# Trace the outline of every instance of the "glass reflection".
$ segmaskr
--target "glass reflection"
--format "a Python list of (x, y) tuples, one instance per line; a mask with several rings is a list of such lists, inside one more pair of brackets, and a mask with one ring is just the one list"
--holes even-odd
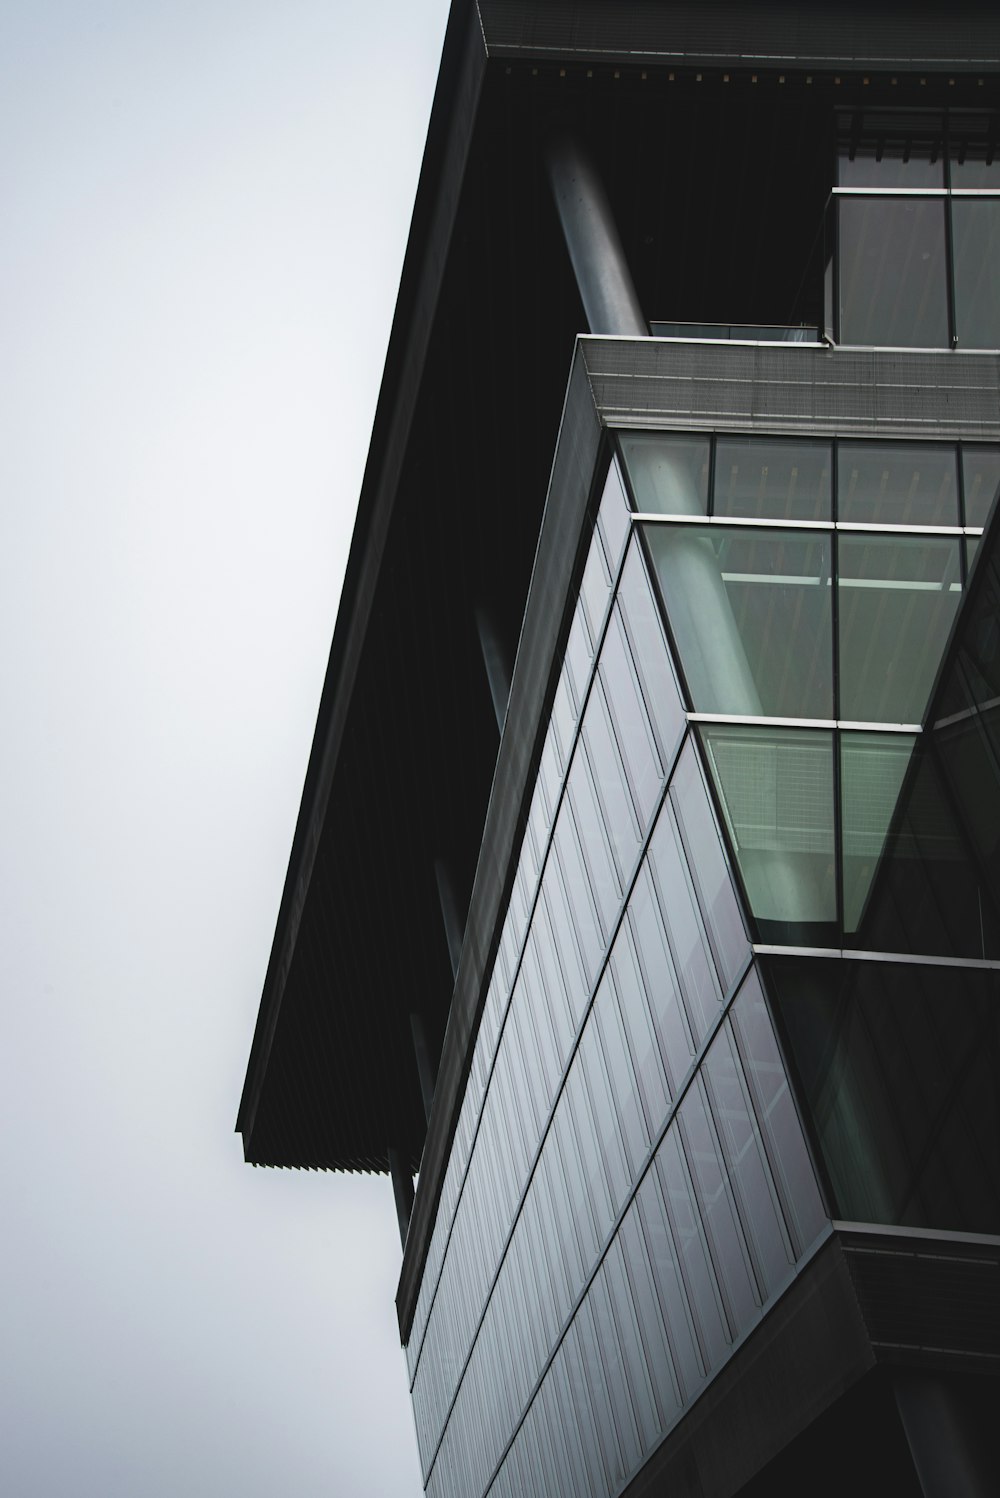
[(713, 515), (805, 520), (829, 519), (831, 511), (830, 483), (831, 461), (830, 443), (807, 441), (720, 438), (717, 442), (713, 497)]
[(935, 444), (883, 444), (844, 440), (838, 447), (838, 517), (841, 521), (906, 525), (930, 525), (955, 526), (959, 524), (956, 454), (954, 447)]
[(959, 542), (944, 538), (840, 534), (839, 543), (839, 577), (840, 717), (848, 721), (919, 724), (927, 710), (928, 698), (958, 606), (961, 589)]
[(956, 335), (961, 346), (975, 348), (1000, 348), (1000, 280), (996, 271), (1000, 254), (1000, 199), (977, 200), (956, 198), (952, 202)]
[(734, 727), (726, 725), (705, 725), (700, 732), (749, 906), (765, 941), (830, 942), (837, 916), (833, 781), (833, 734), (828, 731)]
[(1000, 1055), (1000, 974), (966, 969), (814, 959), (770, 959), (765, 965), (768, 985), (777, 1002), (799, 1082), (834, 1192), (836, 1214), (845, 1219), (994, 1234), (1000, 1229), (1000, 1096), (994, 1083)]
[(983, 447), (967, 444), (962, 446), (962, 461), (965, 515), (964, 524), (971, 526), (985, 526), (989, 519), (1000, 485), (1000, 450), (995, 447)]
[(829, 534), (745, 528), (651, 525), (643, 528), (692, 703), (698, 711), (730, 714), (829, 718), (833, 716), (830, 577), (831, 541)]
[(843, 198), (839, 202), (839, 334), (841, 343), (866, 346), (911, 347), (947, 347), (949, 338), (946, 290), (945, 207), (944, 199), (867, 198)]
[(636, 509), (641, 512), (672, 514), (708, 514), (709, 442), (707, 438), (678, 437), (653, 433), (621, 432), (619, 441), (626, 465)]
[(841, 738), (842, 857), (843, 879), (843, 921), (845, 932), (854, 933), (861, 925), (866, 903), (881, 859), (916, 739), (908, 735), (844, 733)]

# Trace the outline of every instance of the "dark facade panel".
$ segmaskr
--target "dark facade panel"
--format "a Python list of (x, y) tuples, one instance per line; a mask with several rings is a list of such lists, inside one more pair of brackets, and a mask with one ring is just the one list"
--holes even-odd
[(653, 4), (632, 0), (552, 0), (542, 5), (526, 0), (478, 0), (489, 55), (638, 63), (671, 61), (692, 64), (816, 67), (933, 66), (973, 70), (995, 66), (1000, 56), (1000, 24), (993, 8), (965, 1), (948, 14), (916, 3), (903, 11), (889, 0), (866, 5), (856, 0), (844, 5), (784, 3), (748, 4), (733, 0), (703, 0), (699, 3)]
[(590, 398), (583, 367), (576, 362), (570, 380), (515, 671), (504, 733), (486, 820), (464, 942), (441, 1059), (434, 1106), (420, 1167), (421, 1187), (416, 1198), (396, 1300), (401, 1328), (409, 1330), (459, 1107), (461, 1103), (484, 996), (484, 982), (495, 953), (499, 920), (507, 901), (527, 811), (525, 800), (540, 755), (554, 662), (565, 636), (566, 618), (553, 599), (571, 600), (573, 579), (587, 531), (585, 522), (601, 438), (601, 426)]
[[(364, 1037), (365, 1015), (359, 1014), (354, 1056), (365, 1059), (367, 1067), (350, 1071), (362, 1084), (357, 1096), (345, 1095), (339, 1117), (343, 1138), (360, 1133), (360, 1148), (347, 1146), (339, 1155), (327, 1152), (329, 1096), (317, 1114), (317, 1126), (293, 1143), (281, 1123), (271, 1130), (271, 1144), (259, 1150), (253, 1140), (258, 1107), (310, 889), (395, 503), (436, 310), (486, 66), (482, 34), (472, 7), (458, 4), (450, 16), (387, 358), (327, 673), (237, 1123), (248, 1161), (272, 1164), (300, 1164), (304, 1153), (312, 1164), (360, 1169), (386, 1169), (379, 1126), (356, 1129), (366, 1112), (366, 1098), (379, 1096), (379, 1052), (385, 1049), (382, 1035), (374, 1045)], [(278, 1091), (284, 1097), (301, 1095), (301, 1080), (290, 1076)]]

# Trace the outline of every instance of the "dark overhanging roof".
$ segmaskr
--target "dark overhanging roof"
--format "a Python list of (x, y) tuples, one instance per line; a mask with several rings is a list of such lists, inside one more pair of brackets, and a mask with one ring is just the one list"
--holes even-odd
[[(472, 4), (456, 4), (449, 17), (391, 335), (335, 629), (272, 948), (236, 1126), (243, 1135), (246, 1157), (255, 1163), (337, 1165), (304, 1140), (306, 1159), (281, 1158), (281, 1148), (256, 1150), (253, 1137), (278, 1022), (313, 875), (389, 526), (447, 251), (485, 60)], [(362, 1154), (344, 1167), (385, 1169), (385, 1138), (369, 1163)], [(288, 1079), (291, 1111), (298, 1107), (294, 1079)], [(410, 1117), (399, 1133), (413, 1132)]]
[[(772, 111), (794, 149), (795, 121), (831, 112), (829, 89), (751, 90), (751, 68), (790, 67), (788, 50), (845, 72), (836, 102), (869, 99), (859, 71), (868, 66), (996, 72), (1000, 48), (1000, 16), (977, 7), (908, 7), (904, 26), (896, 7), (702, 4), (525, 4), (507, 0), (457, 1), (449, 24), (357, 521), (238, 1122), (247, 1158), (258, 1163), (383, 1170), (390, 1140), (418, 1167), (425, 1133), (406, 1016), (416, 1008), (440, 1045), (453, 987), (432, 873), (434, 857), (447, 856), (463, 898), (472, 887), (496, 760), (497, 738), (472, 621), (476, 604), (489, 603), (513, 645), (525, 600), (573, 337), (584, 325), (537, 159), (547, 120), (557, 111), (579, 119), (602, 155), (637, 279), (652, 315), (673, 315), (665, 299), (684, 253), (685, 283), (698, 290), (694, 251), (661, 249), (641, 175), (658, 169), (647, 147), (635, 161), (629, 122), (639, 120), (658, 90), (675, 61), (685, 117), (698, 118), (698, 149), (708, 153), (736, 196), (773, 171), (773, 163), (726, 162), (719, 153), (741, 110)], [(775, 306), (765, 271), (733, 263), (723, 269), (746, 321), (796, 320)], [(460, 1091), (468, 1036), (455, 1034), (442, 1061)], [(824, 183), (803, 178), (802, 192), (821, 205)], [(719, 68), (744, 68), (724, 95)], [(986, 102), (970, 76), (964, 102)], [(694, 67), (714, 66), (702, 89)], [(720, 211), (707, 197), (697, 212)]]

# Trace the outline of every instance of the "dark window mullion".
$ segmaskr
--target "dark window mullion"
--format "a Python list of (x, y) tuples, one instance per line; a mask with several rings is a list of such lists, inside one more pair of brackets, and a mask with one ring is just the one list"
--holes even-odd
[(959, 339), (956, 317), (955, 282), (954, 267), (954, 237), (952, 215), (950, 132), (950, 121), (946, 118), (944, 126), (943, 154), (944, 158), (944, 181), (946, 193), (945, 206), (945, 250), (947, 307), (950, 341), (951, 348), (957, 347)]
[[(843, 874), (844, 863), (843, 848), (843, 809), (841, 763), (841, 730), (835, 729), (833, 735), (833, 778), (835, 893), (836, 925), (843, 941), (844, 917)], [(833, 716), (837, 723), (841, 717), (840, 645), (839, 624), (839, 533), (835, 528), (831, 536), (830, 562), (832, 671), (833, 681)], [(832, 509), (835, 522), (839, 519), (839, 440), (835, 439), (832, 444), (831, 469)]]

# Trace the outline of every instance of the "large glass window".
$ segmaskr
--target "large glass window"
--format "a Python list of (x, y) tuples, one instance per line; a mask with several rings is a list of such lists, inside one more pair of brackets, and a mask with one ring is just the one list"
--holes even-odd
[(709, 459), (709, 443), (707, 439), (626, 432), (619, 437), (622, 452), (628, 467), (636, 507), (641, 512), (672, 514), (707, 514)]
[[(705, 519), (647, 516), (640, 527), (661, 608), (671, 634), (727, 841), (759, 938), (774, 942), (870, 945), (887, 936), (889, 915), (906, 909), (903, 881), (959, 857), (954, 831), (935, 833), (914, 797), (931, 783), (932, 767), (922, 770), (902, 812), (907, 832), (893, 833), (913, 751), (966, 589), (964, 548), (988, 520), (1000, 487), (1000, 448), (980, 443), (834, 441), (719, 436), (710, 440)], [(909, 932), (919, 950), (972, 955), (967, 931), (948, 918)], [(692, 758), (683, 754), (669, 798), (685, 821), (676, 793)], [(976, 637), (987, 654), (997, 629), (981, 624)], [(922, 863), (910, 855), (918, 822)], [(891, 854), (895, 873), (875, 877)], [(914, 886), (913, 909), (927, 903)], [(980, 739), (990, 725), (979, 711)]]
[(995, 271), (1000, 243), (1000, 169), (995, 155), (997, 121), (989, 115), (879, 114), (856, 112), (839, 118), (840, 143), (835, 194), (837, 231), (836, 259), (838, 342), (868, 346), (1000, 348), (1000, 287)]
[(830, 519), (831, 510), (830, 479), (830, 443), (817, 441), (765, 440), (758, 438), (721, 438), (717, 441), (713, 513), (718, 515), (776, 519), (816, 520)]
[(942, 968), (802, 958), (770, 960), (765, 968), (834, 1194), (836, 1214), (845, 1219), (988, 1233), (1000, 1232), (1000, 1110), (994, 1076), (1000, 1060), (1000, 974), (952, 967), (943, 981)]
[(994, 447), (982, 447), (970, 444), (962, 447), (962, 460), (965, 514), (965, 524), (969, 526), (986, 526), (997, 495), (1000, 490), (1000, 450)]
[(959, 522), (957, 461), (954, 445), (857, 442), (843, 441), (838, 444), (838, 517), (839, 521), (902, 526), (957, 526)]
[(856, 932), (861, 925), (867, 902), (897, 807), (904, 778), (911, 760), (915, 738), (908, 735), (845, 733), (840, 739), (844, 901), (843, 918), (845, 932)]
[(833, 711), (830, 583), (831, 544), (829, 534), (749, 528), (651, 525), (644, 529), (664, 599), (669, 599), (668, 617), (694, 708), (703, 712), (831, 718)]
[(1000, 198), (984, 200), (957, 198), (951, 203), (954, 250), (956, 339), (959, 344), (972, 347), (1000, 347), (1000, 279), (996, 273), (1000, 251)]
[(703, 743), (749, 904), (767, 940), (829, 940), (837, 914), (833, 756), (833, 734), (828, 731), (736, 727), (722, 724), (702, 727)]
[(947, 347), (949, 340), (947, 294), (945, 204), (943, 199), (846, 197), (839, 203), (839, 343), (873, 346)]
[(839, 580), (840, 717), (850, 721), (917, 724), (921, 721), (957, 608), (961, 589), (959, 542), (948, 538), (840, 534), (839, 541)]

